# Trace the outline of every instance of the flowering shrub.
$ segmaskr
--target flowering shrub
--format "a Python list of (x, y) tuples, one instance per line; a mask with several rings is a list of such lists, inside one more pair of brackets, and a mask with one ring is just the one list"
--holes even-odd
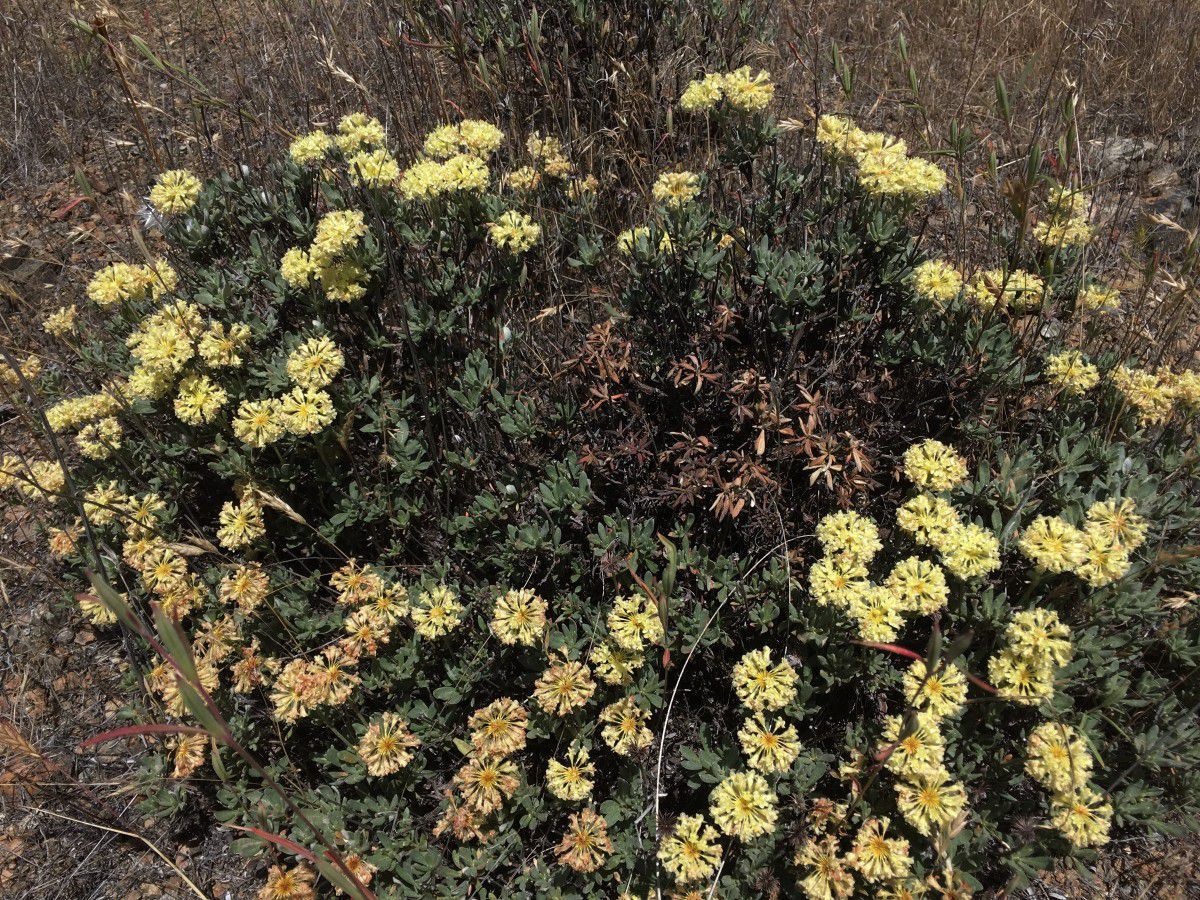
[(361, 112), (295, 139), (272, 172), (199, 178), (188, 171), (163, 172), (148, 195), (166, 246), (164, 258), (106, 264), (86, 287), (87, 308), (60, 308), (44, 324), (63, 361), (53, 372), (10, 358), (4, 380), (11, 395), (39, 399), (49, 440), (45, 457), (4, 456), (2, 485), (44, 508), (51, 551), (93, 582), (78, 601), (93, 623), (132, 628), (149, 649), (146, 716), (167, 724), (164, 748), (143, 784), (148, 809), (181, 812), (199, 771), (218, 778), (219, 821), (253, 830), (238, 849), (274, 855), (260, 898), (310, 897), (332, 888), (364, 896), (431, 896), (950, 897), (1025, 879), (1057, 857), (1086, 863), (1114, 832), (1166, 831), (1196, 809), (1198, 625), (1185, 608), (1197, 582), (1196, 375), (1123, 353), (1119, 292), (1079, 275), (1092, 228), (1080, 190), (1035, 175), (1042, 218), (1014, 223), (1000, 254), (971, 273), (928, 253), (918, 235), (946, 190), (946, 170), (891, 136), (864, 131), (845, 116), (775, 121), (771, 76), (749, 67), (695, 76), (676, 99), (676, 158), (638, 196), (576, 160), (571, 143), (470, 118), (436, 127), (405, 157), (379, 121)]

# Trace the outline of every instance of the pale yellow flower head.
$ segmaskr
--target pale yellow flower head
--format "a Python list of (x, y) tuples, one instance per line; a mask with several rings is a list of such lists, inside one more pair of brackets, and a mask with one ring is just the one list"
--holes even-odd
[(183, 169), (165, 171), (159, 175), (149, 194), (150, 203), (160, 212), (166, 214), (180, 214), (188, 212), (196, 205), (202, 190), (202, 183), (192, 172)]

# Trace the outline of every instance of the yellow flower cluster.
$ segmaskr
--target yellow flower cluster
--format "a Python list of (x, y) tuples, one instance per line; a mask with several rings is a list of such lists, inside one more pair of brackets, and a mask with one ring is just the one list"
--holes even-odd
[[(340, 705), (350, 698), (360, 679), (355, 671), (363, 658), (375, 656), (382, 645), (389, 643), (394, 626), (409, 612), (406, 588), (385, 578), (379, 570), (350, 560), (329, 578), (330, 586), (338, 592), (337, 603), (352, 609), (342, 622), (343, 637), (310, 659), (302, 657), (289, 661), (272, 684), (271, 695), (277, 720), (294, 723), (319, 707)], [(408, 764), (419, 741), (411, 734), (406, 723), (397, 713), (385, 713), (381, 719), (371, 722), (358, 745), (358, 753), (367, 766), (369, 774), (379, 776), (393, 773)], [(253, 565), (238, 568), (223, 583), (222, 593), (235, 600), (240, 609), (253, 610), (265, 599), (268, 583), (265, 571)], [(262, 669), (273, 670), (274, 662), (260, 663), (248, 656), (241, 661), (243, 681), (248, 683), (262, 677)]]
[(966, 810), (967, 798), (965, 788), (953, 779), (949, 772), (942, 766), (932, 766), (914, 772), (896, 784), (897, 806), (907, 822), (923, 835), (929, 836), (950, 826)]
[(1087, 362), (1085, 357), (1078, 351), (1070, 350), (1047, 357), (1045, 372), (1047, 381), (1069, 394), (1080, 397), (1099, 383), (1100, 375), (1097, 367)]
[(1054, 574), (1070, 571), (1082, 563), (1085, 549), (1084, 535), (1080, 530), (1059, 516), (1040, 515), (1023, 532), (1018, 543), (1020, 551), (1041, 570)]
[(817, 525), (816, 535), (827, 557), (850, 562), (865, 564), (871, 561), (882, 547), (877, 526), (872, 520), (853, 511), (842, 511), (825, 516)]
[(1051, 793), (1059, 794), (1074, 791), (1087, 783), (1093, 769), (1094, 761), (1086, 743), (1070, 725), (1054, 722), (1045, 722), (1033, 730), (1028, 738), (1025, 771)]
[(594, 175), (589, 174), (585, 176), (572, 179), (567, 186), (567, 197), (575, 203), (586, 203), (595, 195), (599, 186), (599, 181)]
[(150, 203), (160, 212), (168, 215), (186, 213), (196, 205), (202, 191), (202, 184), (194, 174), (184, 169), (163, 171), (158, 177), (149, 194)]
[(1131, 567), (1131, 553), (1143, 543), (1146, 530), (1145, 520), (1135, 512), (1136, 505), (1131, 498), (1094, 502), (1087, 512), (1087, 523), (1084, 530), (1084, 556), (1073, 572), (1093, 587), (1104, 587), (1124, 577)]
[(422, 742), (410, 731), (408, 723), (399, 713), (385, 712), (378, 720), (372, 721), (359, 741), (356, 750), (366, 766), (369, 775), (379, 777), (393, 774), (409, 764)]
[(630, 650), (621, 646), (614, 640), (609, 639), (594, 645), (589, 656), (589, 661), (602, 681), (611, 685), (627, 685), (632, 679), (633, 674), (645, 664), (645, 654), (640, 650)]
[(318, 336), (306, 340), (294, 348), (287, 358), (286, 370), (295, 387), (281, 397), (256, 400), (243, 399), (232, 424), (234, 435), (245, 444), (260, 449), (288, 434), (300, 436), (316, 434), (333, 422), (337, 415), (331, 397), (323, 388), (329, 385), (345, 365), (344, 355), (328, 336)]
[(986, 575), (1000, 568), (999, 541), (987, 527), (971, 522), (952, 527), (933, 546), (940, 552), (943, 565), (959, 579), (968, 580)]
[(1089, 507), (1084, 529), (1077, 528), (1058, 516), (1038, 516), (1023, 533), (1019, 541), (1019, 549), (1041, 570), (1055, 575), (1070, 571), (1093, 587), (1102, 587), (1117, 581), (1127, 573), (1131, 565), (1130, 554), (1144, 542), (1146, 531), (1145, 519), (1136, 513), (1136, 504), (1130, 497), (1096, 502)]
[(785, 659), (773, 664), (770, 648), (762, 648), (745, 654), (734, 667), (732, 673), (732, 683), (739, 700), (749, 709), (756, 712), (780, 710), (792, 702), (796, 695), (796, 683), (798, 676), (794, 668)]
[[(879, 642), (895, 640), (908, 615), (931, 615), (946, 605), (950, 590), (942, 567), (913, 555), (898, 562), (881, 585), (871, 581), (868, 565), (882, 546), (874, 523), (851, 510), (826, 516), (817, 526), (817, 536), (826, 554), (812, 566), (809, 573), (810, 591), (817, 604), (837, 606), (857, 623), (860, 639)], [(963, 580), (982, 576), (1000, 567), (999, 542), (989, 530), (974, 523), (964, 523), (950, 501), (925, 491), (902, 504), (896, 515), (901, 530), (911, 535), (918, 544), (938, 550), (947, 569)], [(965, 479), (966, 465), (954, 450), (934, 440), (910, 447), (905, 456), (905, 470), (918, 486), (938, 490), (951, 488)]]
[(266, 882), (257, 894), (257, 900), (315, 900), (317, 895), (314, 885), (316, 875), (312, 870), (302, 864), (286, 869), (278, 865), (272, 865), (268, 871)]
[(339, 122), (335, 139), (337, 147), (347, 156), (365, 150), (383, 147), (386, 138), (385, 131), (379, 120), (361, 112), (345, 115)]
[(63, 493), (66, 478), (64, 470), (59, 463), (40, 459), (23, 458), (14, 454), (5, 454), (0, 461), (0, 490), (12, 488), (29, 500), (52, 499)]
[(496, 247), (503, 249), (507, 249), (516, 255), (525, 252), (534, 246), (541, 236), (541, 228), (528, 215), (515, 211), (507, 211), (500, 215), (496, 221), (488, 225), (489, 238)]
[(910, 276), (910, 282), (917, 296), (929, 301), (939, 310), (943, 309), (960, 295), (964, 282), (961, 272), (944, 260), (934, 259), (923, 262), (915, 267)]
[(754, 73), (750, 67), (743, 67), (728, 73), (709, 73), (687, 85), (680, 98), (680, 108), (692, 112), (705, 111), (715, 108), (723, 99), (730, 108), (743, 112), (760, 112), (768, 106), (773, 98), (775, 87), (766, 71)]
[(890, 641), (896, 638), (905, 621), (905, 608), (901, 597), (885, 586), (868, 583), (851, 595), (846, 613), (857, 622), (860, 638), (869, 641)]
[(152, 264), (138, 265), (123, 263), (113, 263), (96, 272), (87, 286), (86, 292), (90, 300), (101, 306), (108, 306), (123, 302), (137, 302), (148, 298), (157, 300), (177, 287), (177, 276), (173, 268), (161, 259)]
[(1121, 300), (1119, 291), (1109, 286), (1097, 283), (1092, 283), (1085, 286), (1079, 291), (1076, 302), (1079, 309), (1086, 312), (1109, 313), (1117, 310), (1120, 306)]
[(75, 442), (83, 456), (96, 461), (107, 459), (121, 447), (124, 430), (116, 417), (106, 417), (84, 426), (75, 437)]
[(632, 652), (641, 652), (647, 644), (656, 644), (662, 640), (664, 634), (662, 620), (655, 602), (649, 596), (639, 593), (631, 595), (617, 597), (607, 617), (607, 624), (611, 638), (619, 647)]
[(914, 556), (906, 558), (895, 565), (886, 581), (886, 586), (900, 612), (911, 612), (921, 615), (930, 615), (945, 606), (949, 595), (949, 589), (943, 572), (939, 566)]
[(1044, 246), (1052, 248), (1079, 248), (1090, 242), (1094, 233), (1086, 218), (1059, 219), (1049, 218), (1038, 222), (1033, 227), (1032, 232), (1035, 239)]
[(1054, 670), (1069, 663), (1072, 653), (1069, 628), (1060, 621), (1054, 610), (1034, 608), (1017, 612), (1005, 630), (1006, 645), (989, 660), (989, 677), (999, 696), (1024, 705), (1036, 705), (1054, 696)]
[[(867, 882), (895, 884), (909, 878), (912, 867), (909, 842), (902, 838), (888, 838), (887, 833), (891, 823), (889, 817), (867, 819), (857, 834), (851, 851), (847, 856), (847, 862), (857, 870)], [(876, 896), (885, 896), (881, 893)]]
[(1109, 377), (1128, 405), (1136, 411), (1139, 423), (1145, 426), (1165, 424), (1173, 414), (1175, 401), (1174, 378), (1169, 371), (1152, 372), (1142, 369), (1121, 365), (1111, 372)]
[(426, 136), (423, 146), (424, 155), (432, 159), (445, 160), (460, 154), (468, 154), (483, 158), (488, 157), (500, 147), (504, 139), (504, 134), (499, 128), (485, 121), (466, 119), (459, 123), (441, 126), (435, 129)]
[(241, 351), (245, 349), (251, 339), (251, 331), (249, 326), (243, 323), (237, 323), (227, 326), (223, 323), (211, 319), (206, 329), (201, 335), (197, 350), (202, 360), (209, 368), (237, 367), (242, 365)]
[(724, 96), (724, 75), (717, 73), (707, 73), (700, 79), (694, 80), (687, 85), (680, 98), (680, 105), (682, 109), (693, 112), (704, 111), (714, 108)]
[(1191, 370), (1187, 370), (1180, 373), (1160, 372), (1160, 376), (1166, 379), (1170, 385), (1173, 393), (1174, 400), (1178, 408), (1190, 415), (1194, 415), (1200, 411), (1200, 373)]
[(183, 422), (193, 425), (204, 425), (213, 421), (228, 399), (228, 393), (205, 375), (188, 375), (180, 381), (174, 404), (175, 415)]
[(904, 454), (904, 473), (920, 490), (935, 491), (948, 491), (958, 486), (966, 479), (967, 471), (966, 460), (951, 447), (937, 440), (930, 439), (910, 447)]
[(1089, 243), (1093, 236), (1093, 230), (1088, 221), (1087, 212), (1089, 204), (1088, 198), (1078, 191), (1065, 186), (1057, 186), (1051, 193), (1046, 204), (1045, 217), (1034, 225), (1033, 236), (1041, 245), (1055, 249), (1067, 248), (1077, 249)]
[(634, 697), (626, 697), (607, 706), (600, 713), (599, 720), (603, 727), (601, 731), (602, 738), (613, 751), (620, 755), (626, 756), (650, 746), (653, 741), (653, 733), (646, 725), (650, 715), (648, 711), (639, 706)]
[(416, 630), (419, 635), (427, 640), (433, 640), (450, 633), (461, 625), (464, 608), (456, 593), (446, 585), (440, 584), (428, 590), (422, 591), (412, 605), (410, 614)]
[(23, 379), (30, 382), (34, 381), (42, 370), (42, 361), (40, 357), (31, 354), (25, 357), (18, 365), (16, 369), (12, 368), (6, 360), (0, 358), (0, 389), (9, 388), (7, 389), (18, 388), (21, 384)]
[(249, 563), (236, 566), (233, 570), (222, 578), (218, 586), (218, 596), (223, 603), (232, 603), (244, 614), (253, 613), (267, 598), (270, 587), (269, 575), (258, 563)]
[(796, 728), (778, 716), (769, 721), (763, 714), (759, 713), (746, 719), (738, 733), (738, 737), (750, 768), (765, 774), (779, 773), (788, 771), (796, 759), (801, 748)]
[(565, 763), (554, 757), (548, 762), (546, 780), (547, 786), (552, 795), (561, 800), (571, 802), (578, 802), (590, 796), (594, 785), (595, 767), (586, 748), (576, 744), (568, 749)]
[(852, 860), (840, 854), (838, 835), (825, 833), (826, 825), (818, 824), (813, 830), (814, 834), (806, 839), (796, 854), (794, 860), (795, 864), (808, 870), (808, 874), (800, 881), (800, 887), (811, 900), (841, 900), (853, 895), (855, 888)]
[(488, 186), (490, 175), (485, 161), (474, 155), (460, 154), (442, 162), (427, 159), (419, 160), (402, 174), (399, 186), (400, 194), (407, 200), (432, 200), (456, 192), (481, 192)]
[(747, 652), (732, 670), (732, 684), (740, 702), (752, 712), (738, 732), (739, 740), (751, 769), (763, 773), (785, 772), (791, 767), (799, 753), (800, 745), (796, 729), (781, 718), (768, 719), (763, 713), (783, 709), (796, 697), (798, 675), (788, 660), (772, 661), (770, 648)]
[(366, 293), (366, 274), (361, 265), (349, 257), (358, 249), (367, 231), (363, 213), (357, 210), (341, 210), (328, 213), (319, 221), (314, 239), (307, 250), (297, 247), (290, 248), (281, 259), (280, 272), (286, 283), (293, 288), (304, 288), (314, 281), (318, 283), (328, 299), (337, 302), (347, 302), (359, 299)]
[(935, 771), (943, 766), (945, 743), (939, 727), (939, 719), (930, 713), (922, 711), (909, 716), (901, 715), (888, 716), (884, 721), (883, 744), (879, 752), (887, 769), (897, 775), (909, 777)]
[(943, 663), (930, 673), (925, 660), (914, 660), (904, 675), (902, 684), (905, 702), (926, 713), (935, 720), (957, 715), (962, 709), (967, 696), (966, 678), (956, 663)]
[(235, 550), (246, 547), (265, 535), (265, 528), (261, 506), (252, 494), (247, 492), (236, 504), (230, 500), (224, 504), (219, 514), (218, 542), (225, 548)]
[(409, 200), (432, 200), (455, 192), (482, 192), (487, 186), (491, 177), (486, 162), (488, 156), (498, 148), (503, 140), (503, 133), (490, 124), (473, 120), (466, 120), (460, 124), (444, 126), (427, 135), (424, 146), (425, 156), (417, 160), (400, 178), (399, 189), (402, 196)]
[(272, 398), (262, 400), (243, 400), (240, 404), (232, 425), (235, 436), (245, 444), (260, 449), (277, 440), (285, 434), (286, 430), (281, 414), (281, 405), (279, 400)]
[(748, 841), (774, 831), (778, 820), (777, 797), (763, 777), (754, 771), (742, 772), (736, 771), (729, 774), (710, 794), (710, 813), (715, 824), (726, 836)]
[(677, 820), (671, 834), (661, 841), (658, 852), (658, 857), (666, 871), (679, 883), (686, 884), (711, 879), (721, 862), (722, 852), (718, 832), (706, 822), (702, 815), (682, 815)]
[(350, 156), (347, 161), (349, 178), (354, 184), (378, 189), (392, 184), (400, 178), (400, 167), (393, 155), (385, 148), (380, 148), (360, 151)]
[[(144, 318), (125, 341), (136, 363), (122, 391), (135, 400), (154, 400), (167, 395), (179, 379), (173, 409), (180, 420), (192, 425), (209, 425), (228, 401), (228, 392), (205, 373), (184, 374), (185, 367), (196, 357), (208, 368), (236, 367), (242, 364), (241, 355), (251, 338), (250, 326), (243, 323), (225, 324), (211, 319), (206, 326), (195, 303), (175, 300)], [(254, 446), (263, 446), (285, 433), (312, 434), (335, 419), (330, 397), (312, 386), (332, 378), (342, 364), (341, 353), (325, 338), (314, 338), (297, 349), (288, 360), (288, 372), (303, 385), (281, 400), (242, 401), (233, 424), (235, 436)], [(121, 404), (111, 395), (91, 395), (60, 402), (47, 413), (57, 431), (114, 414)], [(112, 423), (103, 428), (109, 439), (116, 435)], [(90, 443), (97, 435), (90, 432), (82, 437)]]
[(678, 208), (690, 203), (700, 193), (700, 183), (699, 176), (691, 172), (665, 172), (659, 175), (652, 189), (652, 196), (655, 201), (669, 207)]
[(989, 269), (976, 274), (967, 289), (967, 297), (984, 311), (996, 308), (1021, 312), (1030, 312), (1039, 310), (1047, 294), (1046, 282), (1039, 275), (1020, 269)]
[[(47, 528), (47, 545), (52, 556), (56, 559), (62, 559), (76, 554), (78, 547), (78, 541), (82, 531), (82, 525), (78, 521), (65, 528), (53, 527)], [(0, 462), (0, 490), (2, 490), (4, 477), (3, 462)]]
[(613, 849), (613, 844), (607, 834), (607, 824), (605, 819), (591, 808), (587, 808), (570, 816), (567, 829), (562, 839), (555, 849), (556, 855), (561, 863), (576, 871), (587, 873), (597, 870)]
[[(949, 590), (941, 567), (916, 557), (905, 558), (895, 566), (882, 586), (869, 581), (868, 564), (881, 547), (876, 526), (871, 521), (851, 511), (826, 516), (818, 526), (818, 536), (827, 554), (810, 568), (810, 589), (818, 604), (837, 606), (858, 622), (861, 639), (875, 641), (894, 640), (908, 613), (929, 614), (941, 608), (947, 601)], [(954, 509), (944, 499), (922, 494), (902, 506), (897, 515), (902, 527), (916, 535), (919, 543), (932, 543), (949, 555), (956, 549), (973, 546), (982, 540), (978, 532), (991, 537), (976, 526), (962, 526)], [(955, 559), (955, 571), (961, 577), (971, 569), (969, 563)], [(984, 560), (986, 552), (978, 555)]]
[(76, 330), (78, 313), (77, 307), (72, 304), (61, 306), (43, 320), (42, 327), (45, 332), (54, 337), (62, 338)]
[(116, 613), (101, 601), (89, 594), (78, 594), (79, 610), (92, 625), (116, 625)]
[(534, 698), (545, 712), (558, 717), (563, 717), (585, 706), (595, 692), (596, 685), (587, 666), (580, 662), (570, 660), (565, 653), (554, 660), (535, 684)]
[(467, 726), (471, 733), (471, 742), (476, 754), (489, 757), (505, 757), (525, 748), (527, 737), (528, 713), (513, 698), (503, 697), (474, 712), (468, 720)]
[(129, 376), (126, 391), (134, 399), (157, 399), (170, 391), (181, 371), (196, 355), (198, 341), (205, 329), (199, 307), (186, 301), (176, 301), (167, 304), (143, 319), (125, 342), (137, 363)]
[(1136, 502), (1130, 498), (1115, 498), (1105, 501), (1097, 501), (1090, 506), (1086, 514), (1087, 524), (1084, 532), (1097, 534), (1104, 540), (1131, 552), (1139, 547), (1144, 543), (1148, 530), (1148, 524), (1144, 517), (1136, 513)]
[(852, 160), (855, 164), (858, 182), (869, 194), (890, 197), (918, 198), (938, 194), (945, 187), (946, 177), (944, 171), (928, 161), (909, 155), (904, 140), (881, 133), (863, 131), (851, 119), (830, 115), (822, 115), (818, 120), (816, 137), (819, 144), (836, 159)]
[(945, 498), (929, 493), (920, 493), (906, 501), (897, 510), (896, 516), (898, 526), (912, 537), (917, 544), (943, 549), (952, 534), (963, 527), (961, 518), (955, 507)]
[(648, 226), (639, 226), (622, 232), (617, 237), (616, 245), (619, 252), (626, 255), (651, 256), (657, 254), (669, 253), (674, 247), (669, 234), (662, 230), (656, 246), (652, 240), (652, 229)]
[(328, 386), (344, 366), (345, 360), (341, 351), (328, 336), (320, 336), (306, 340), (295, 348), (288, 356), (286, 367), (289, 378), (299, 387), (309, 389), (318, 389)]
[(544, 137), (539, 133), (534, 133), (526, 142), (526, 150), (534, 161), (534, 167), (537, 172), (551, 178), (564, 178), (571, 174), (574, 168), (565, 155), (561, 141), (557, 138), (548, 136)]
[(85, 423), (113, 415), (120, 410), (120, 403), (116, 397), (109, 393), (96, 393), (70, 398), (66, 398), (54, 404), (45, 411), (46, 420), (52, 430), (58, 433), (77, 428)]
[(334, 139), (326, 132), (318, 129), (295, 138), (289, 145), (289, 157), (297, 164), (301, 166), (308, 166), (317, 164), (323, 161), (335, 147)]
[[(907, 821), (922, 834), (930, 835), (952, 824), (962, 813), (966, 804), (966, 793), (961, 785), (953, 781), (944, 764), (945, 741), (940, 729), (941, 720), (960, 713), (966, 701), (966, 678), (955, 663), (943, 663), (931, 672), (924, 660), (915, 660), (905, 673), (902, 683), (905, 704), (916, 710), (908, 715), (892, 715), (885, 720), (881, 746), (878, 755), (887, 769), (901, 778), (896, 786), (898, 806)], [(906, 877), (906, 871), (893, 877)]]
[(1100, 792), (1086, 785), (1072, 792), (1051, 796), (1050, 821), (1071, 844), (1077, 847), (1097, 847), (1108, 843), (1113, 810), (1111, 805)]
[(531, 166), (521, 166), (511, 172), (506, 176), (505, 183), (516, 192), (526, 192), (534, 190), (541, 184), (542, 176), (538, 170)]
[(518, 644), (531, 647), (536, 646), (541, 640), (545, 631), (547, 616), (547, 602), (530, 589), (513, 589), (500, 596), (495, 603), (491, 624), (492, 630), (503, 644), (510, 646)]
[(1076, 847), (1096, 847), (1107, 843), (1111, 824), (1112, 808), (1102, 795), (1088, 785), (1094, 764), (1093, 756), (1081, 736), (1069, 724), (1046, 722), (1032, 730), (1028, 740), (1025, 767), (1026, 772), (1046, 789), (1050, 796), (1050, 816), (1052, 824)]

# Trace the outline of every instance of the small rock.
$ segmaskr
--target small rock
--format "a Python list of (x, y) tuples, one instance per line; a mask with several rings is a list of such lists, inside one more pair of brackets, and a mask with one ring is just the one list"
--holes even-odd
[(1169, 163), (1163, 163), (1153, 167), (1147, 175), (1147, 183), (1151, 189), (1157, 193), (1162, 193), (1180, 187), (1182, 179), (1177, 168)]
[(1116, 174), (1115, 170), (1126, 170), (1138, 173), (1148, 172), (1153, 166), (1159, 150), (1158, 144), (1152, 141), (1120, 136), (1113, 136), (1101, 141), (1092, 142), (1100, 151), (1100, 168), (1110, 174)]

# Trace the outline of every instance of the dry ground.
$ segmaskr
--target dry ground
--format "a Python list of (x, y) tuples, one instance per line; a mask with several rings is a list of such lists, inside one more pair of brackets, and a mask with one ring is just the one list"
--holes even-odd
[[(45, 310), (75, 300), (97, 260), (128, 244), (148, 177), (159, 167), (184, 162), (207, 170), (253, 158), (264, 142), (277, 146), (287, 131), (361, 105), (388, 116), (394, 133), (418, 134), (431, 112), (446, 109), (439, 63), (403, 29), (408, 3), (206, 3), (163, 0), (122, 3), (114, 10), (81, 3), (12, 0), (0, 8), (0, 62), (14, 98), (0, 107), (0, 342), (25, 348)], [(933, 145), (944, 139), (950, 120), (973, 123), (1003, 158), (1058, 115), (1058, 100), (1069, 87), (1080, 97), (1081, 138), (1093, 177), (1124, 181), (1127, 219), (1135, 228), (1149, 211), (1194, 220), (1200, 185), (1200, 4), (1194, 0), (996, 2), (794, 0), (779, 11), (779, 53), (763, 51), (764, 64), (790, 71), (789, 114), (801, 118), (813, 84), (837, 98), (826, 58), (834, 40), (856, 68), (853, 107)], [(0, 516), (0, 898), (118, 898), (194, 896), (188, 880), (207, 896), (251, 896), (254, 866), (223, 851), (229, 836), (208, 825), (202, 796), (191, 797), (186, 814), (170, 821), (143, 818), (135, 776), (144, 747), (112, 744), (107, 753), (77, 752), (79, 741), (117, 723), (136, 697), (121, 640), (84, 626), (36, 539), (28, 510), (10, 506)], [(1117, 844), (1096, 868), (1099, 884), (1061, 874), (1030, 890), (1030, 897), (1200, 898), (1199, 854), (1190, 842)], [(28, 439), (11, 410), (0, 409), (0, 441), (6, 448)], [(997, 116), (994, 73), (1002, 73), (1016, 109), (1011, 125)], [(109, 23), (107, 41), (67, 25), (70, 16)], [(135, 34), (174, 68), (159, 69), (130, 39)], [(907, 36), (908, 62), (899, 55), (898, 34)], [(474, 84), (462, 95), (487, 93)]]

